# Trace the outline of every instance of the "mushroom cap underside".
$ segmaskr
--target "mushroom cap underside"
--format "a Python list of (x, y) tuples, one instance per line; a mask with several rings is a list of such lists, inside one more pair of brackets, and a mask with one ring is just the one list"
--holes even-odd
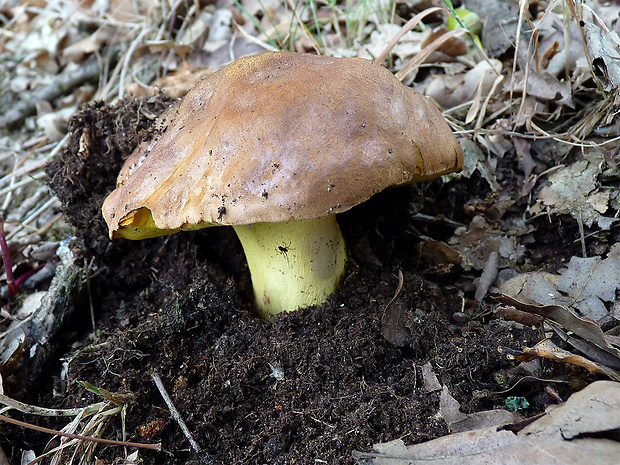
[(112, 237), (145, 238), (218, 224), (232, 225), (314, 218), (346, 211), (388, 187), (428, 179), (462, 169), (463, 154), (441, 113), (426, 97), (402, 84), (388, 70), (363, 59), (344, 59), (286, 52), (272, 52), (240, 59), (200, 81), (186, 97), (159, 118), (157, 134), (151, 141), (141, 144), (126, 162), (119, 176), (117, 187), (104, 202), (103, 213)]

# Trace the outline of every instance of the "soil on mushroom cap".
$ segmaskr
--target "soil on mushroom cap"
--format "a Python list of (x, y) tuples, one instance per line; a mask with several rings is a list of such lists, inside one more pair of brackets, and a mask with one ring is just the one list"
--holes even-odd
[[(93, 105), (74, 120), (71, 147), (48, 171), (52, 186), (64, 203), (66, 214), (84, 240), (86, 254), (94, 256), (99, 269), (90, 282), (98, 323), (97, 348), (82, 352), (70, 364), (68, 389), (55, 397), (44, 386), (37, 394), (40, 404), (60, 406), (82, 405), (98, 400), (73, 382), (80, 379), (111, 391), (131, 391), (136, 395), (127, 415), (128, 441), (159, 442), (171, 454), (141, 453), (145, 464), (226, 463), (352, 463), (351, 450), (369, 450), (372, 444), (402, 437), (409, 444), (447, 434), (446, 423), (436, 417), (439, 394), (424, 392), (420, 367), (430, 360), (440, 380), (462, 404), (465, 412), (497, 407), (503, 398), (492, 393), (501, 389), (492, 375), (510, 363), (497, 351), (498, 346), (518, 348), (537, 339), (531, 331), (495, 324), (454, 326), (449, 317), (462, 307), (455, 288), (432, 286), (419, 277), (417, 253), (413, 243), (406, 206), (417, 189), (404, 188), (382, 194), (341, 217), (340, 223), (351, 250), (352, 264), (343, 285), (322, 308), (312, 308), (285, 315), (269, 325), (248, 313), (250, 283), (241, 249), (231, 228), (215, 228), (139, 242), (119, 241), (110, 244), (99, 210), (105, 195), (112, 189), (119, 167), (140, 138), (138, 130), (149, 126), (150, 114), (159, 112), (167, 103), (154, 98), (144, 102), (124, 102), (113, 108)], [(402, 348), (393, 346), (381, 334), (381, 317), (397, 288), (400, 269), (405, 281), (396, 303), (405, 308), (401, 322), (408, 339)], [(156, 369), (203, 451), (195, 455), (170, 416), (149, 375)], [(87, 316), (77, 317), (73, 323), (75, 347), (88, 345)], [(111, 460), (123, 452), (109, 447), (97, 455)], [(87, 302), (76, 313), (89, 315)], [(46, 374), (60, 387), (55, 371)], [(43, 438), (30, 437), (25, 440), (44, 444)]]

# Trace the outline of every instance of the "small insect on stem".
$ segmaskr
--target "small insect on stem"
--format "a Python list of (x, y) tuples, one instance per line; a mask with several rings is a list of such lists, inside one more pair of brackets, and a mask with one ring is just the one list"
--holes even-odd
[(288, 252), (292, 250), (294, 250), (291, 246), (291, 245), (290, 241), (287, 245), (286, 243), (277, 246), (277, 251), (278, 253), (283, 255), (287, 262), (288, 264)]

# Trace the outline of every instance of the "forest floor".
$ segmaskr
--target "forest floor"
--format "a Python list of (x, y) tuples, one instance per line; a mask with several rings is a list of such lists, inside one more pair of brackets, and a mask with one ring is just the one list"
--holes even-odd
[[(620, 48), (618, 6), (593, 2), (592, 8), (571, 2), (520, 2), (467, 2), (469, 35), (453, 23), (454, 12), (443, 2), (287, 2), (164, 2), (156, 7), (147, 2), (10, 2), (1, 6), (0, 191), (7, 251), (17, 292), (12, 295), (10, 273), (2, 275), (0, 357), (2, 415), (40, 427), (124, 442), (158, 445), (161, 451), (64, 438), (21, 426), (0, 422), (0, 463), (177, 464), (204, 463), (333, 464), (372, 463), (385, 451), (380, 444), (396, 440), (412, 445), (486, 427), (493, 410), (513, 432), (599, 379), (620, 380), (620, 136), (617, 119), (620, 66), (612, 57)], [(150, 139), (153, 121), (201, 78), (242, 55), (275, 49), (375, 59), (386, 51), (385, 65), (401, 80), (439, 103), (465, 154), (464, 172), (383, 192), (338, 217), (350, 256), (345, 278), (324, 305), (287, 313), (268, 323), (255, 316), (250, 276), (241, 247), (231, 227), (217, 227), (141, 241), (111, 240), (100, 210), (124, 162), (141, 141)], [(587, 453), (605, 463), (606, 446), (619, 447), (618, 425), (608, 426), (601, 415), (591, 431), (599, 434)]]

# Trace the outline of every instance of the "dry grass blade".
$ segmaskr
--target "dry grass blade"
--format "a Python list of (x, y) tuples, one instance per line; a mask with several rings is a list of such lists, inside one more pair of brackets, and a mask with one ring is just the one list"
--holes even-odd
[(578, 140), (582, 140), (590, 134), (599, 124), (603, 120), (607, 119), (610, 114), (616, 113), (613, 96), (611, 94), (608, 98), (595, 102), (584, 110), (583, 115), (567, 132), (574, 134)]
[(458, 28), (444, 34), (430, 43), (411, 60), (397, 73), (395, 75), (399, 80), (403, 81), (411, 71), (419, 67), (432, 53), (440, 48), (447, 41), (454, 37), (458, 37), (464, 34), (474, 35), (466, 29)]
[(18, 410), (23, 413), (33, 414), (41, 416), (75, 416), (81, 414), (92, 415), (101, 408), (104, 404), (103, 402), (98, 403), (85, 407), (69, 409), (51, 409), (32, 405), (21, 402), (0, 393), (0, 403), (1, 403), (7, 406), (0, 410), (0, 414), (12, 409)]
[[(515, 48), (515, 57), (518, 57), (520, 52), (521, 36), (522, 27), (524, 20), (524, 14), (529, 3), (528, 0), (519, 0), (519, 16), (516, 33)], [(513, 101), (513, 92), (516, 87), (517, 71), (518, 61), (516, 58), (513, 62), (511, 77), (509, 100)], [(529, 66), (528, 64), (527, 69), (523, 70), (525, 74), (524, 81), (524, 90), (519, 109), (516, 115), (522, 114), (525, 103), (525, 100), (527, 88), (527, 74), (529, 70)], [(519, 120), (518, 116), (515, 120), (515, 124)]]
[(124, 97), (124, 89), (127, 78), (126, 78), (130, 63), (133, 55), (138, 45), (141, 44), (144, 39), (148, 34), (152, 32), (151, 28), (145, 27), (139, 34), (132, 42), (129, 48), (124, 54), (122, 61), (122, 65), (120, 73), (119, 83), (118, 98), (121, 99)]
[[(74, 457), (80, 457), (80, 463), (88, 463), (94, 451), (94, 444), (120, 445), (126, 447), (133, 447), (158, 451), (162, 449), (160, 444), (148, 444), (111, 440), (100, 437), (110, 420), (119, 413), (123, 416), (126, 409), (126, 404), (118, 405), (120, 401), (129, 399), (128, 395), (111, 393), (102, 390), (103, 394), (108, 394), (111, 399), (105, 402), (101, 402), (80, 408), (68, 409), (49, 409), (22, 403), (4, 395), (0, 395), (0, 403), (7, 406), (0, 411), (0, 420), (22, 427), (55, 435), (63, 438), (60, 445), (46, 452), (30, 463), (36, 463), (50, 456), (54, 456), (51, 463), (67, 463), (62, 454), (68, 447), (76, 446), (70, 463), (73, 463)], [(49, 417), (54, 416), (64, 417), (69, 416), (75, 417), (66, 425), (59, 431), (34, 425), (7, 417), (4, 413), (11, 409), (25, 413)], [(77, 455), (84, 441), (88, 444), (84, 453)], [(86, 422), (79, 433), (75, 432), (85, 420)]]
[(388, 56), (397, 43), (401, 40), (404, 35), (415, 28), (419, 22), (427, 16), (436, 12), (442, 11), (448, 14), (448, 13), (444, 8), (438, 7), (432, 7), (421, 12), (416, 15), (407, 22), (374, 61), (375, 64), (379, 65), (383, 65)]
[(12, 239), (25, 229), (27, 228), (31, 229), (31, 231), (36, 233), (37, 228), (29, 228), (28, 225), (30, 223), (40, 216), (43, 213), (52, 207), (56, 205), (60, 205), (60, 203), (56, 197), (50, 197), (49, 199), (22, 221), (20, 225), (9, 234), (7, 235), (7, 239), (10, 240)]
[(249, 43), (260, 46), (262, 48), (267, 51), (278, 51), (279, 49), (260, 39), (256, 37), (250, 35), (237, 24), (235, 26), (237, 30)]
[(287, 0), (287, 3), (291, 9), (296, 20), (299, 26), (303, 32), (305, 37), (311, 42), (313, 47), (317, 54), (322, 54), (323, 49), (314, 37), (310, 32), (305, 24), (302, 20), (299, 14), (298, 8), (299, 2), (296, 4), (293, 3), (292, 0)]
[(496, 78), (479, 112), (477, 121), (475, 127), (478, 129), (482, 127), (484, 123), (484, 117), (485, 119), (487, 109), (489, 105), (491, 99), (495, 94), (499, 86), (503, 83), (505, 79), (503, 75), (496, 76)]
[[(13, 185), (11, 189), (5, 190), (6, 186), (16, 182), (16, 180), (28, 175), (31, 177), (37, 175), (41, 176), (41, 171), (47, 163), (63, 149), (68, 141), (70, 135), (66, 135), (62, 140), (57, 143), (51, 151), (40, 160), (26, 165), (18, 169), (17, 168), (0, 178), (0, 188), (5, 188), (0, 192), (4, 193), (16, 188), (17, 186)], [(36, 174), (30, 174), (34, 172)]]

